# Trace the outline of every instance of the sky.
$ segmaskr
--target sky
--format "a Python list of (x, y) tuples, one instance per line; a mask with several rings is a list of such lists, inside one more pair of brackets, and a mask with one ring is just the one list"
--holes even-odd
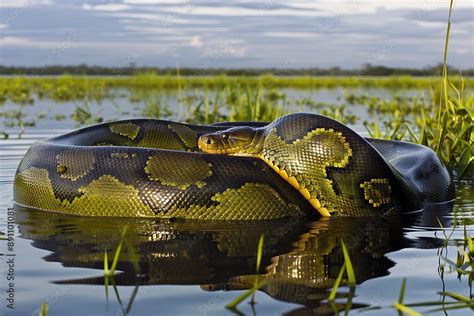
[[(107, 0), (89, 1), (67, 0), (0, 0), (0, 64), (6, 65), (39, 67), (54, 64), (72, 65), (83, 64), (116, 67), (127, 66), (132, 63), (141, 66), (172, 67), (217, 67), (234, 68), (247, 67), (258, 68), (265, 67), (288, 68), (326, 67), (357, 68), (367, 63), (395, 67), (421, 68), (442, 62), (449, 0), (414, 0), (410, 1), (382, 0), (313, 0), (293, 1), (265, 0), (257, 2), (239, 0), (205, 1), (181, 0)], [(453, 14), (448, 63), (462, 69), (474, 69), (474, 0), (456, 0)]]

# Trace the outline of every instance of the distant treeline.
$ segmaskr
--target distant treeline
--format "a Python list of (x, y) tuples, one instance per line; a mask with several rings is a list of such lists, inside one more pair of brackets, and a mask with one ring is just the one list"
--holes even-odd
[[(342, 69), (338, 67), (324, 68), (311, 68), (289, 69), (267, 68), (208, 68), (204, 69), (194, 68), (163, 68), (139, 66), (132, 65), (125, 67), (113, 67), (91, 66), (82, 64), (73, 66), (53, 65), (41, 67), (0, 66), (0, 75), (59, 75), (63, 74), (80, 75), (108, 75), (112, 76), (129, 75), (144, 73), (154, 73), (162, 75), (175, 75), (178, 73), (185, 76), (207, 75), (250, 76), (266, 74), (271, 74), (281, 76), (399, 76), (403, 75), (418, 76), (439, 76), (442, 72), (442, 65), (418, 69), (412, 68), (395, 68), (368, 64), (359, 69)], [(464, 76), (474, 76), (474, 69), (460, 70), (450, 66), (449, 73), (455, 75), (461, 74)]]

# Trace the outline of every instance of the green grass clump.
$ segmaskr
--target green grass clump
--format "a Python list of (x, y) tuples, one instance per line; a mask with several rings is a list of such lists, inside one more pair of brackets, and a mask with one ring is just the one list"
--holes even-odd
[(372, 137), (401, 140), (407, 139), (413, 142), (427, 146), (433, 149), (445, 164), (457, 173), (457, 178), (471, 177), (473, 173), (474, 150), (473, 146), (474, 140), (473, 120), (474, 116), (474, 95), (466, 97), (466, 86), (473, 80), (461, 78), (448, 78), (447, 58), (449, 38), (451, 27), (451, 18), (453, 6), (453, 1), (451, 1), (449, 10), (447, 31), (446, 32), (443, 62), (443, 74), (438, 82), (436, 94), (435, 89), (431, 88), (432, 94), (431, 103), (427, 104), (426, 101), (417, 99), (408, 106), (399, 108), (399, 101), (383, 107), (378, 100), (371, 99), (371, 107), (379, 110), (385, 108), (392, 113), (388, 121), (384, 121), (385, 133), (381, 129), (377, 121), (365, 124)]
[[(111, 96), (119, 89), (127, 89), (131, 94), (154, 91), (190, 90), (195, 89), (223, 90), (230, 86), (242, 89), (251, 89), (255, 91), (258, 87), (276, 91), (285, 88), (305, 89), (362, 88), (411, 89), (427, 89), (434, 88), (437, 82), (434, 78), (426, 77), (395, 76), (391, 77), (320, 77), (304, 76), (288, 77), (268, 75), (254, 76), (185, 76), (159, 75), (155, 73), (147, 73), (130, 76), (100, 77), (92, 76), (77, 76), (65, 75), (54, 77), (30, 77), (20, 76), (0, 78), (0, 103), (9, 100), (15, 103), (32, 103), (34, 94), (39, 98), (47, 97), (58, 102), (77, 100), (100, 101)], [(465, 85), (472, 86), (474, 80), (470, 78), (454, 77), (450, 81), (455, 85), (459, 86), (463, 80)]]

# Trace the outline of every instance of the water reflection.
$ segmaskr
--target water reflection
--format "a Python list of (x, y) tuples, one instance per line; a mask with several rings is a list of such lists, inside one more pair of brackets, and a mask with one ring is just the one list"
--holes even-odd
[[(146, 285), (177, 284), (200, 285), (202, 289), (211, 291), (245, 289), (252, 287), (257, 279), (267, 279), (267, 283), (261, 290), (275, 299), (300, 304), (304, 306), (288, 313), (312, 312), (331, 313), (335, 308), (344, 309), (346, 300), (339, 300), (337, 305), (329, 306), (327, 298), (344, 261), (340, 240), (344, 240), (350, 255), (358, 284), (370, 279), (386, 275), (395, 264), (385, 254), (404, 248), (434, 248), (442, 246), (441, 240), (427, 238), (412, 240), (405, 237), (406, 230), (416, 227), (440, 227), (437, 218), (443, 220), (449, 208), (444, 207), (402, 217), (378, 218), (333, 218), (310, 223), (294, 219), (250, 223), (222, 222), (203, 223), (195, 222), (169, 222), (141, 219), (122, 219), (73, 217), (17, 208), (16, 213), (21, 237), (32, 240), (33, 247), (52, 251), (44, 260), (59, 263), (67, 267), (80, 267), (104, 270), (104, 250), (108, 251), (109, 259), (120, 241), (122, 228), (128, 226), (127, 239), (137, 252), (141, 275), (136, 274), (129, 253), (121, 253), (115, 278), (116, 285)], [(91, 284), (104, 285), (104, 277), (95, 277), (102, 273), (92, 273), (93, 277), (80, 279), (50, 280), (55, 283), (70, 284)], [(261, 271), (257, 274), (255, 270), (258, 239), (261, 234), (265, 234)], [(369, 306), (355, 297), (350, 308)], [(347, 297), (347, 288), (339, 290), (338, 298)], [(448, 227), (450, 223), (444, 220), (443, 226)], [(342, 285), (348, 284), (343, 278)]]

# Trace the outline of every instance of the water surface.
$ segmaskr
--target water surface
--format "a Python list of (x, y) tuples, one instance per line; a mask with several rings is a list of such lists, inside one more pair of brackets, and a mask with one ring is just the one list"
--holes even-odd
[[(238, 308), (244, 314), (270, 315), (277, 314), (297, 315), (319, 313), (333, 313), (334, 309), (345, 309), (349, 300), (353, 313), (398, 314), (390, 306), (397, 300), (402, 279), (407, 278), (405, 303), (450, 300), (436, 293), (449, 290), (470, 297), (471, 290), (466, 276), (460, 277), (446, 265), (441, 255), (456, 261), (457, 242), (463, 239), (465, 222), (467, 234), (474, 235), (474, 195), (472, 182), (457, 182), (457, 197), (454, 204), (414, 214), (387, 218), (336, 219), (302, 222), (296, 219), (250, 223), (201, 223), (109, 218), (105, 219), (74, 217), (16, 208), (14, 221), (7, 215), (12, 206), (12, 189), (14, 173), (21, 158), (34, 141), (63, 133), (76, 127), (77, 122), (70, 119), (74, 104), (57, 104), (44, 100), (28, 108), (30, 118), (49, 108), (53, 109), (33, 127), (27, 127), (21, 139), (17, 138), (18, 128), (6, 128), (11, 138), (0, 141), (0, 293), (0, 315), (36, 315), (43, 301), (49, 301), (49, 315), (116, 315), (125, 313), (136, 314), (232, 315), (224, 307), (258, 279), (266, 278), (269, 283), (257, 294), (254, 309), (245, 301)], [(346, 283), (341, 286), (337, 304), (330, 306), (326, 299), (344, 261), (340, 241), (342, 237), (346, 243), (354, 266), (358, 285), (351, 299)], [(129, 251), (125, 249), (119, 261), (115, 278), (116, 290), (109, 284), (107, 293), (104, 286), (103, 259), (106, 250), (111, 261), (124, 227), (128, 227), (127, 239), (138, 257), (138, 274)], [(256, 257), (258, 240), (261, 234), (266, 234), (261, 268), (256, 279)], [(124, 118), (117, 109), (104, 102), (100, 108), (105, 119)], [(121, 106), (133, 117), (140, 113), (124, 101)], [(58, 122), (53, 119), (55, 113), (65, 113), (66, 119)], [(7, 305), (11, 287), (14, 291), (12, 310)], [(451, 310), (449, 314), (465, 315), (468, 310)], [(364, 134), (362, 124), (354, 124), (355, 129)], [(9, 230), (13, 233), (12, 244), (8, 245)], [(11, 271), (8, 263), (12, 258), (14, 263)], [(327, 101), (337, 101), (333, 94)], [(327, 92), (320, 91), (319, 99)], [(444, 236), (452, 233), (447, 242)], [(15, 280), (7, 280), (12, 273)], [(6, 108), (18, 105), (6, 104)]]

